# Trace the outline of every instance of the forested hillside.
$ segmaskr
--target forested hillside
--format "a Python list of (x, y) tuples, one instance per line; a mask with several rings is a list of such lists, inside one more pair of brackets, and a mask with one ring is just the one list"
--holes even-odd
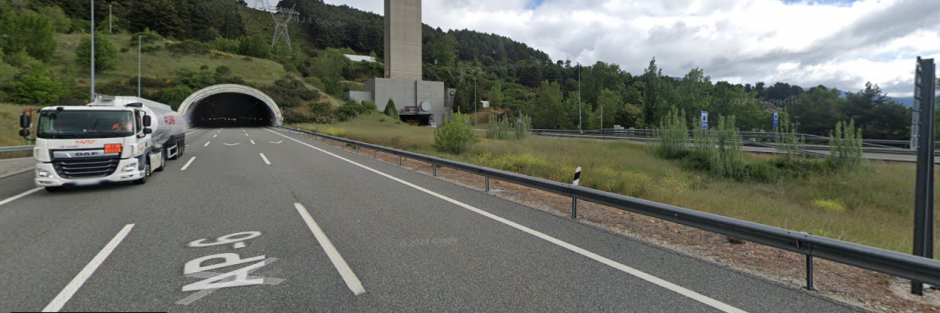
[[(644, 128), (657, 127), (667, 112), (679, 108), (688, 118), (697, 117), (700, 111), (709, 111), (715, 122), (718, 116), (736, 116), (741, 130), (772, 130), (772, 110), (782, 110), (782, 117), (797, 123), (800, 132), (827, 135), (839, 121), (855, 120), (866, 138), (905, 139), (909, 136), (911, 110), (887, 98), (877, 85), (869, 84), (861, 90), (844, 92), (827, 86), (801, 87), (781, 82), (745, 84), (711, 80), (704, 69), (692, 68), (684, 76), (663, 74), (653, 55), (642, 73), (628, 73), (616, 64), (602, 62), (579, 65), (567, 60), (551, 60), (547, 54), (506, 37), (467, 30), (444, 30), (423, 25), (424, 79), (444, 81), (447, 87), (457, 88), (456, 109), (470, 113), (478, 100), (489, 100), (498, 117), (532, 116), (535, 128), (585, 129), (616, 126)], [(178, 102), (188, 91), (223, 82), (243, 82), (266, 90), (289, 111), (289, 122), (334, 122), (350, 116), (320, 102), (329, 102), (334, 106), (345, 91), (362, 89), (360, 82), (385, 72), (382, 63), (350, 62), (342, 54), (372, 54), (382, 59), (384, 23), (381, 16), (346, 6), (329, 5), (317, 0), (282, 0), (280, 7), (296, 6), (299, 16), (291, 24), (293, 51), (281, 44), (271, 48), (271, 14), (247, 7), (242, 0), (136, 0), (132, 1), (97, 1), (96, 28), (100, 35), (95, 59), (105, 92), (134, 92), (135, 62), (138, 36), (144, 36), (143, 60), (164, 62), (161, 68), (183, 66), (178, 69), (145, 71), (145, 96), (170, 103)], [(0, 51), (0, 101), (25, 104), (78, 103), (88, 98), (88, 63), (89, 2), (68, 0), (19, 0), (0, 2)], [(256, 66), (241, 66), (251, 58), (272, 60), (284, 68), (264, 73), (283, 73), (281, 78), (258, 75)], [(114, 31), (109, 34), (108, 4), (113, 5)], [(313, 96), (310, 90), (333, 96), (332, 100)]]

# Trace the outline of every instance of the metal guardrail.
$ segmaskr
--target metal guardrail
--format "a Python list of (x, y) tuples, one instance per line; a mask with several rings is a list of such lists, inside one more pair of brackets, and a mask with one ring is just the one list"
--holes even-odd
[(12, 146), (8, 147), (0, 147), (0, 153), (13, 152), (32, 151), (34, 146)]
[[(806, 255), (807, 289), (813, 289), (813, 258), (818, 257), (835, 262), (935, 285), (940, 287), (940, 261), (818, 236), (735, 219), (597, 190), (454, 161), (322, 134), (288, 127), (279, 128), (320, 137), (329, 140), (355, 146), (357, 152), (361, 146), (374, 150), (373, 158), (377, 158), (377, 151), (398, 156), (399, 166), (404, 158), (430, 163), (432, 167), (432, 175), (436, 176), (437, 167), (441, 166), (483, 176), (486, 182), (485, 190), (489, 192), (489, 182), (491, 178), (536, 189), (591, 202), (680, 224), (727, 236), (736, 237), (747, 241)], [(576, 203), (572, 209), (572, 217), (576, 219)]]
[[(649, 130), (600, 130), (585, 131), (581, 132), (576, 130), (551, 130), (535, 129), (531, 132), (537, 135), (561, 137), (569, 137), (576, 138), (580, 137), (596, 139), (613, 139), (637, 141), (642, 141), (644, 142), (656, 139), (651, 137), (653, 133)], [(917, 155), (917, 151), (903, 148), (888, 146), (875, 143), (892, 143), (897, 144), (910, 143), (906, 141), (886, 140), (876, 139), (864, 140), (863, 153), (872, 153), (898, 155)], [(763, 133), (741, 132), (742, 137), (746, 146), (771, 147), (765, 145), (757, 144), (761, 141), (746, 140), (749, 139), (761, 139), (770, 140), (774, 139), (773, 133)], [(814, 151), (828, 151), (830, 147), (821, 145), (802, 145), (804, 151), (811, 154)], [(819, 137), (811, 140), (808, 136), (805, 141), (821, 142), (828, 142), (830, 138), (812, 135), (809, 136)], [(940, 151), (936, 151), (934, 156), (940, 156)], [(758, 137), (752, 134), (760, 134)]]

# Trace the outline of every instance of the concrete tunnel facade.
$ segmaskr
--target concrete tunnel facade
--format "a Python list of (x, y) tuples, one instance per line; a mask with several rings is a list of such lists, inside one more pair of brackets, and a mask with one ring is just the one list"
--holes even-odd
[(181, 115), (185, 117), (191, 126), (196, 127), (247, 127), (280, 126), (283, 122), (283, 117), (280, 109), (274, 100), (261, 91), (251, 87), (234, 84), (221, 84), (208, 87), (195, 92), (183, 101), (178, 110)]

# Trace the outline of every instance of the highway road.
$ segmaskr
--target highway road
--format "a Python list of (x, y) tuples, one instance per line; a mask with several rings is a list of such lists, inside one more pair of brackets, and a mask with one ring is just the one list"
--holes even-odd
[(99, 186), (51, 193), (33, 187), (31, 172), (0, 180), (0, 303), (0, 311), (112, 311), (299, 312), (322, 311), (385, 312), (395, 311), (638, 312), (857, 312), (862, 310), (834, 302), (808, 291), (788, 287), (505, 200), (360, 155), (342, 151), (284, 131), (264, 128), (201, 129), (188, 136), (186, 154), (142, 185)]

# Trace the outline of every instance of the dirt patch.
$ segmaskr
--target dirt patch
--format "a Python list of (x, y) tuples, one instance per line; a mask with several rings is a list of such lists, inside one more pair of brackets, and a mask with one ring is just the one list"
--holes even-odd
[[(614, 232), (675, 250), (687, 255), (725, 266), (794, 288), (806, 288), (806, 257), (800, 254), (760, 245), (633, 213), (594, 203), (578, 200), (578, 221)], [(814, 292), (840, 302), (876, 312), (940, 312), (940, 291), (935, 288), (926, 288), (924, 297), (910, 294), (910, 282), (896, 277), (820, 259), (814, 259)], [(571, 198), (514, 184), (491, 179), (489, 194), (560, 216), (571, 217)], [(485, 187), (485, 177), (447, 168), (437, 167), (437, 178), (482, 192)], [(402, 158), (402, 167), (428, 175), (432, 175), (432, 166), (428, 163)], [(378, 159), (397, 166), (399, 160), (397, 156), (378, 152)], [(362, 147), (358, 154), (371, 157), (375, 151)], [(343, 147), (346, 152), (355, 152), (355, 148)], [(332, 142), (333, 147), (341, 147), (340, 143)]]

